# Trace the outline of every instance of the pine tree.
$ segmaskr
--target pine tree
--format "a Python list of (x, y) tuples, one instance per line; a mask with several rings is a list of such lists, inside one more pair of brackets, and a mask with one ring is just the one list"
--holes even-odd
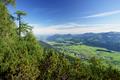
[(16, 11), (17, 17), (18, 23), (19, 21), (19, 26), (18, 31), (19, 29), (18, 35), (19, 33), (19, 40), (21, 37), (21, 31), (22, 23), (21, 19), (22, 17), (20, 16), (25, 16), (27, 14), (23, 11)]

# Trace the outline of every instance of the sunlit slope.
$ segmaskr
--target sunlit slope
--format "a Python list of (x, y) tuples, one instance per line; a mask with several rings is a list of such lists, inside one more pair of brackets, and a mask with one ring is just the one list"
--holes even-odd
[(116, 65), (120, 65), (120, 52), (112, 51), (108, 50), (104, 48), (95, 47), (84, 45), (71, 45), (67, 46), (63, 45), (60, 45), (60, 43), (50, 42), (48, 43), (50, 44), (55, 48), (61, 52), (72, 57), (78, 57), (85, 60), (90, 59), (92, 57), (96, 57), (104, 61), (105, 63), (110, 64)]

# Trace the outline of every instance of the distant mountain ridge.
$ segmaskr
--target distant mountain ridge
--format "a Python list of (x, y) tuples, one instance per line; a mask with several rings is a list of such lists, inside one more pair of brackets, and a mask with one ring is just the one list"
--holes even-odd
[(48, 37), (47, 40), (50, 41), (62, 42), (71, 41), (75, 43), (80, 43), (80, 42), (86, 45), (98, 47), (101, 47), (109, 49), (109, 50), (120, 51), (120, 32), (108, 32), (104, 33), (92, 33), (78, 34), (62, 34), (64, 35), (58, 34), (51, 36)]

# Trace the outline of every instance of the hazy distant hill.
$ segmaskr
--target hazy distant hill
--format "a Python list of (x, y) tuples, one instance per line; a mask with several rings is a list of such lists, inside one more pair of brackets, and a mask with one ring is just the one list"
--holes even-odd
[(43, 48), (48, 49), (46, 48), (51, 49), (53, 48), (53, 47), (45, 42), (43, 41), (39, 41), (40, 44)]
[(78, 34), (73, 34), (75, 35), (69, 34), (61, 35), (57, 34), (49, 37), (47, 39), (48, 41), (63, 42), (70, 41), (74, 43), (84, 43), (82, 44), (93, 46), (106, 48), (111, 50), (120, 51), (120, 32), (108, 32), (106, 33), (92, 33)]

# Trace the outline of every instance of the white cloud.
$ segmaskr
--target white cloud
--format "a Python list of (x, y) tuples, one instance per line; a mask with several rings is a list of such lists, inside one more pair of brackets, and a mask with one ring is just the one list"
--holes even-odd
[(90, 18), (101, 17), (114, 15), (116, 14), (120, 14), (120, 10), (115, 10), (117, 11), (113, 11), (100, 13), (95, 14), (83, 17), (84, 18)]
[(91, 24), (84, 24), (86, 25), (82, 24), (71, 23), (67, 24), (59, 25), (45, 26), (40, 26), (38, 25), (33, 28), (33, 33), (36, 35), (43, 35), (58, 34), (78, 34), (92, 32), (96, 33), (103, 32), (110, 32), (111, 31), (120, 32), (120, 24), (95, 24), (89, 25)]

